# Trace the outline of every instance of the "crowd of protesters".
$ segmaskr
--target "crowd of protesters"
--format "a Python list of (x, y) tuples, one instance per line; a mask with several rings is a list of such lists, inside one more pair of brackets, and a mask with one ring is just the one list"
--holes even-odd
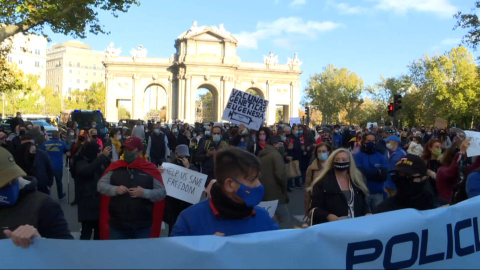
[[(438, 129), (425, 127), (396, 129), (390, 126), (378, 127), (364, 127), (332, 125), (318, 125), (312, 129), (305, 125), (276, 124), (255, 130), (249, 129), (243, 124), (235, 125), (228, 123), (182, 123), (164, 124), (154, 121), (138, 122), (131, 130), (120, 125), (111, 128), (108, 135), (101, 137), (93, 122), (89, 130), (79, 130), (74, 123), (67, 132), (66, 140), (62, 141), (57, 131), (47, 141), (38, 128), (25, 126), (20, 120), (16, 120), (13, 134), (0, 133), (0, 198), (0, 216), (7, 215), (0, 223), (5, 229), (0, 235), (11, 238), (17, 245), (28, 246), (34, 237), (71, 238), (59, 205), (49, 195), (54, 179), (60, 203), (65, 197), (62, 182), (63, 168), (67, 166), (75, 184), (75, 198), (71, 204), (78, 205), (78, 220), (82, 225), (81, 239), (126, 239), (158, 237), (162, 220), (169, 224), (169, 236), (214, 234), (224, 236), (293, 227), (288, 205), (293, 188), (304, 190), (305, 226), (408, 208), (427, 210), (465, 200), (480, 193), (480, 159), (466, 155), (470, 141), (460, 129)], [(167, 195), (161, 175), (165, 161), (207, 175), (206, 191), (201, 202), (193, 205)], [(278, 200), (278, 206), (272, 220), (264, 209), (257, 207), (260, 202)], [(31, 210), (24, 205), (36, 204)]]

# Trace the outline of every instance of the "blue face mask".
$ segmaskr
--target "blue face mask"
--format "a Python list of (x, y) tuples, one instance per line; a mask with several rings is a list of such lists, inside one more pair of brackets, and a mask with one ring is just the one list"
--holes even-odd
[(232, 178), (235, 182), (237, 182), (240, 186), (236, 193), (245, 203), (247, 207), (253, 207), (259, 204), (262, 200), (264, 196), (264, 186), (260, 185), (254, 188), (250, 188), (239, 182), (236, 179)]
[(321, 159), (319, 160), (324, 161), (328, 159), (328, 153), (320, 153), (322, 154), (318, 154), (318, 159)]
[(211, 135), (211, 131), (205, 131), (205, 136), (210, 136)]
[(154, 133), (156, 134), (160, 134), (160, 129), (154, 129)]
[(18, 200), (20, 187), (19, 180), (17, 179), (10, 184), (0, 189), (0, 205), (3, 206), (11, 206), (15, 204), (17, 200)]
[(221, 140), (221, 136), (217, 134), (212, 136), (212, 140), (216, 143), (220, 141)]
[(96, 128), (96, 125), (92, 125), (92, 128)]

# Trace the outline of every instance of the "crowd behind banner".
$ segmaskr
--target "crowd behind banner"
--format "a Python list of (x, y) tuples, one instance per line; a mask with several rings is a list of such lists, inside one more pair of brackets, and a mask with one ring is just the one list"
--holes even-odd
[[(94, 121), (86, 130), (79, 130), (74, 122), (63, 141), (55, 131), (49, 139), (39, 126), (26, 126), (20, 121), (21, 114), (11, 134), (0, 131), (1, 146), (10, 152), (16, 163), (23, 171), (14, 179), (6, 179), (0, 187), (0, 191), (19, 182), (21, 187), (34, 184), (39, 192), (49, 195), (55, 180), (59, 200), (64, 203), (66, 195), (62, 186), (62, 172), (65, 165), (74, 181), (75, 191), (72, 205), (78, 204), (78, 221), (82, 223), (82, 239), (128, 239), (158, 236), (158, 222), (163, 221), (169, 225), (169, 236), (211, 234), (230, 235), (261, 231), (293, 228), (293, 222), (288, 207), (292, 190), (301, 188), (304, 192), (305, 217), (303, 227), (384, 212), (408, 208), (425, 210), (458, 203), (480, 193), (480, 159), (467, 154), (471, 141), (461, 129), (438, 129), (431, 127), (408, 127), (398, 130), (390, 126), (371, 125), (366, 127), (331, 125), (316, 126), (312, 129), (305, 125), (278, 123), (255, 130), (249, 129), (243, 124), (235, 125), (228, 123), (185, 123), (178, 121), (168, 125), (148, 120), (145, 124), (139, 120), (133, 128), (125, 128), (121, 121), (106, 134), (101, 134)], [(200, 202), (195, 205), (176, 196), (172, 197), (165, 188), (167, 179), (162, 179), (163, 163), (169, 163), (206, 175), (206, 181), (201, 182), (205, 191)], [(255, 206), (262, 201), (279, 201), (272, 222), (266, 211)], [(212, 217), (211, 228), (199, 228), (192, 232), (190, 225), (202, 226), (197, 219), (201, 213)], [(168, 183), (185, 192), (190, 191), (172, 177)], [(229, 220), (241, 220), (248, 230), (238, 229), (238, 224)], [(198, 187), (198, 180), (188, 178), (190, 185)], [(14, 202), (7, 205), (0, 205), (0, 215), (6, 207), (15, 206)], [(226, 231), (215, 231), (216, 226), (226, 228)], [(49, 238), (61, 238), (53, 232)], [(218, 218), (228, 223), (217, 224)], [(13, 233), (9, 230), (4, 237)]]

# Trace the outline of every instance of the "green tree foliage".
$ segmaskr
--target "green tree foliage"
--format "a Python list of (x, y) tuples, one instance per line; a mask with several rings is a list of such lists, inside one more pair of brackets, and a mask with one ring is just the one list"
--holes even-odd
[(118, 109), (118, 119), (129, 119), (131, 118), (131, 114), (129, 110), (123, 106), (120, 106)]
[(350, 123), (356, 121), (355, 117), (358, 112), (363, 101), (360, 96), (364, 87), (363, 80), (354, 73), (345, 68), (339, 69), (332, 65), (327, 65), (321, 74), (316, 74), (310, 78), (306, 92), (307, 99), (309, 99), (309, 104), (316, 109), (320, 110), (322, 114), (322, 123), (332, 123), (338, 121), (339, 114), (342, 110), (346, 110), (346, 117)]
[(106, 33), (103, 27), (98, 20), (98, 12), (103, 11), (111, 12), (114, 17), (117, 17), (119, 12), (127, 12), (132, 5), (139, 5), (139, 1), (135, 0), (51, 0), (47, 1), (41, 0), (0, 0), (0, 26), (0, 42), (18, 33), (33, 32), (40, 32), (43, 34), (42, 28), (47, 24), (54, 33), (59, 33), (76, 37), (85, 38), (87, 31), (94, 34), (102, 33)]
[(453, 16), (457, 19), (457, 22), (454, 29), (460, 28), (469, 29), (467, 33), (462, 39), (463, 44), (469, 45), (474, 49), (476, 49), (480, 41), (480, 22), (477, 14), (473, 13), (475, 10), (480, 8), (480, 1), (475, 1), (475, 9), (473, 9), (471, 14), (459, 12)]
[(105, 113), (105, 97), (106, 89), (104, 84), (101, 82), (99, 83), (93, 83), (88, 90), (81, 90), (77, 89), (73, 91), (70, 96), (70, 99), (66, 99), (64, 102), (64, 107), (67, 109), (74, 109), (95, 110), (99, 110)]

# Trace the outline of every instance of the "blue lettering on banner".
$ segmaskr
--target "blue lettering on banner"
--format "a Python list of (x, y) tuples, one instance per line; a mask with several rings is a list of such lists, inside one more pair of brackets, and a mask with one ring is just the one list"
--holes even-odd
[[(296, 229), (255, 233), (228, 237), (208, 236), (177, 237), (153, 239), (98, 241), (87, 241), (44, 239), (35, 239), (34, 244), (28, 249), (16, 248), (10, 239), (0, 240), (1, 268), (116, 268), (120, 269), (133, 268), (220, 268), (224, 269), (233, 268), (316, 268), (414, 268), (418, 269), (447, 268), (477, 268), (480, 260), (480, 243), (478, 217), (471, 213), (477, 213), (480, 206), (480, 196), (455, 205), (422, 212), (410, 209), (321, 224), (307, 229)], [(141, 260), (131, 260), (132, 249), (143, 255)], [(166, 179), (166, 185), (179, 185), (172, 179)]]

